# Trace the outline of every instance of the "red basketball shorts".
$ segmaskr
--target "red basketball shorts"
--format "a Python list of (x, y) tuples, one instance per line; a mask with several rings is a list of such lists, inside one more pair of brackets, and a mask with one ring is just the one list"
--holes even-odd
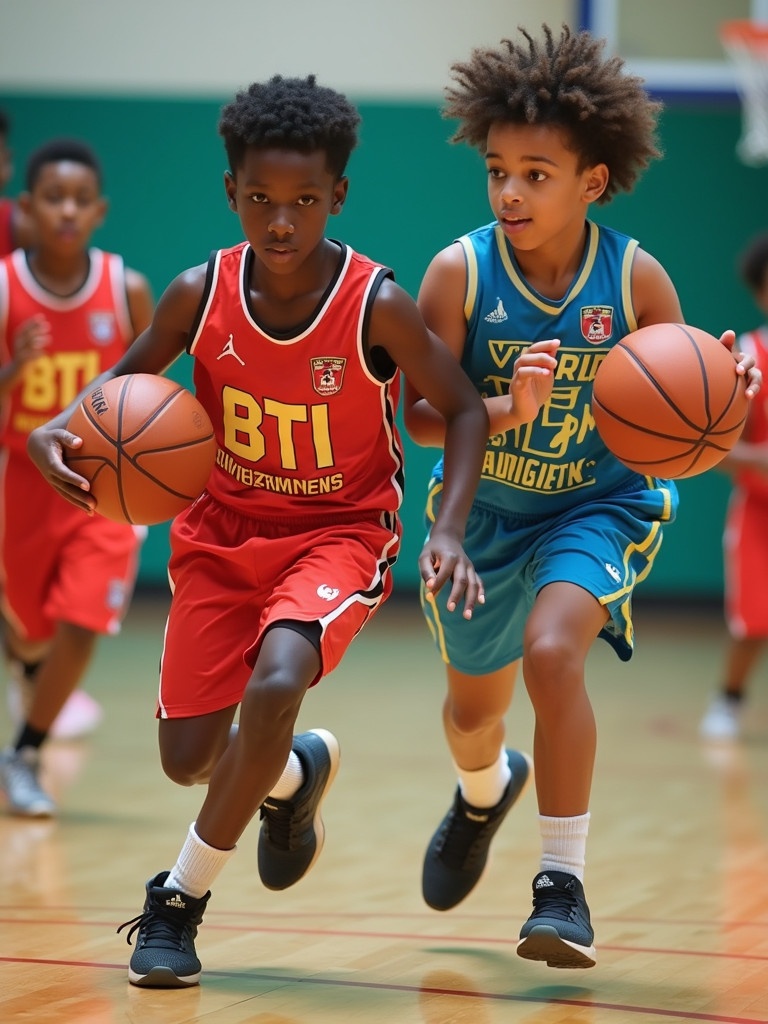
[(736, 639), (768, 637), (768, 591), (765, 584), (768, 579), (768, 499), (765, 495), (752, 493), (736, 488), (731, 493), (727, 511), (724, 535), (725, 616), (730, 634)]
[(393, 589), (391, 569), (399, 552), (400, 524), (395, 514), (364, 513), (352, 516), (318, 516), (269, 520), (246, 517), (205, 494), (172, 523), (169, 571), (173, 593), (162, 657), (157, 718), (180, 718), (207, 714), (239, 703), (250, 676), (266, 629), (278, 620), (320, 622), (322, 675), (332, 672), (353, 639)]
[(133, 591), (141, 542), (147, 529), (114, 522), (97, 515), (89, 516), (59, 496), (25, 456), (5, 452), (0, 477), (0, 557), (2, 561), (3, 612), (18, 635), (32, 642), (45, 641), (52, 637), (58, 622), (67, 622), (105, 635), (118, 632)]

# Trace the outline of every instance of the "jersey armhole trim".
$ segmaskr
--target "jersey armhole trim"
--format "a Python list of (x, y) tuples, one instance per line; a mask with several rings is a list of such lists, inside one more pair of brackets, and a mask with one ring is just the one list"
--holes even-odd
[(376, 358), (368, 343), (368, 337), (373, 306), (376, 297), (384, 281), (388, 279), (394, 281), (394, 273), (390, 268), (380, 267), (374, 272), (369, 286), (362, 318), (360, 340), (365, 366), (368, 372), (373, 378), (381, 383), (385, 383), (391, 380), (397, 372), (398, 366), (382, 346), (375, 346), (374, 350), (382, 354), (380, 359)]
[(624, 313), (630, 332), (638, 330), (638, 324), (634, 309), (632, 297), (631, 276), (634, 257), (638, 247), (638, 240), (630, 239), (626, 247), (622, 263), (621, 280), (621, 288)]
[(476, 254), (469, 237), (465, 235), (458, 239), (464, 253), (467, 278), (464, 301), (464, 314), (465, 320), (468, 324), (476, 304), (478, 285), (478, 267)]
[(207, 266), (204, 287), (197, 310), (189, 334), (189, 339), (186, 349), (188, 354), (193, 355), (195, 347), (206, 319), (215, 290), (215, 286), (219, 272), (222, 250), (213, 250), (210, 255)]

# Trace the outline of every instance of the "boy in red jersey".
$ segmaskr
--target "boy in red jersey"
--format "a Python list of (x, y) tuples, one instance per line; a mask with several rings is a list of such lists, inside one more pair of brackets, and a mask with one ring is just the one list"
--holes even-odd
[[(174, 865), (148, 880), (143, 913), (133, 921), (127, 937), (138, 931), (128, 979), (137, 986), (180, 987), (197, 984), (202, 969), (193, 944), (213, 883), (253, 816), (261, 809), (258, 863), (261, 880), (270, 889), (285, 889), (303, 877), (320, 853), (324, 837), (320, 806), (337, 770), (340, 749), (334, 735), (322, 729), (293, 736), (293, 728), (306, 691), (337, 666), (348, 645), (392, 590), (391, 569), (399, 551), (403, 456), (395, 420), (401, 370), (446, 418), (446, 475), (443, 508), (418, 561), (428, 592), (450, 589), (449, 607), (470, 617), (483, 588), (462, 548), (464, 523), (479, 476), (489, 423), (483, 404), (449, 351), (427, 330), (412, 298), (394, 282), (390, 271), (325, 235), (328, 218), (341, 213), (347, 194), (346, 164), (357, 139), (358, 113), (341, 94), (306, 79), (276, 77), (250, 86), (224, 108), (219, 125), (230, 164), (224, 182), (228, 204), (238, 215), (246, 241), (177, 276), (160, 299), (151, 327), (104, 378), (132, 372), (162, 373), (185, 349), (194, 357), (195, 390), (213, 421), (220, 450), (206, 492), (172, 523), (169, 572), (174, 587), (162, 658), (158, 707), (160, 752), (165, 773), (179, 784), (208, 783), (207, 794)], [(84, 510), (95, 507), (84, 479), (66, 468), (61, 455), (81, 442), (64, 429), (66, 413), (30, 437), (29, 452), (48, 482)], [(239, 704), (239, 729), (230, 730)]]
[(6, 654), (33, 684), (30, 703), (13, 744), (0, 755), (0, 784), (12, 812), (29, 817), (54, 814), (54, 803), (38, 783), (39, 753), (57, 717), (85, 674), (99, 635), (117, 632), (135, 579), (139, 539), (133, 527), (83, 515), (46, 486), (25, 452), (29, 433), (71, 404), (76, 394), (118, 359), (152, 317), (152, 298), (145, 277), (123, 266), (121, 257), (90, 247), (90, 237), (103, 220), (106, 204), (101, 191), (101, 167), (90, 148), (77, 140), (59, 139), (41, 146), (27, 161), (27, 190), (19, 199), (34, 228), (35, 245), (29, 250), (18, 249), (0, 261), (0, 375), (2, 470), (0, 474), (2, 601)]
[[(0, 257), (10, 254), (16, 248), (31, 248), (33, 241), (33, 225), (24, 208), (25, 203), (17, 199), (5, 198), (1, 195), (11, 179), (13, 171), (12, 152), (9, 146), (10, 120), (4, 111), (0, 109)], [(101, 706), (84, 689), (76, 689), (67, 701), (50, 729), (50, 737), (61, 739), (77, 739), (93, 731), (101, 720), (103, 713)], [(8, 710), (14, 724), (19, 724), (26, 715), (31, 698), (33, 684), (29, 678), (30, 672), (21, 662), (13, 661), (8, 665), (10, 673), (7, 685)]]
[[(713, 698), (700, 724), (700, 733), (704, 739), (718, 741), (737, 740), (741, 733), (744, 701), (750, 678), (763, 651), (768, 634), (768, 598), (765, 591), (768, 574), (768, 394), (761, 393), (751, 405), (746, 426), (741, 438), (718, 467), (732, 475), (733, 487), (729, 501), (724, 532), (725, 618), (730, 639), (727, 648), (721, 689)], [(765, 323), (737, 338), (738, 350), (751, 354), (764, 377), (768, 374), (768, 231), (759, 235), (747, 246), (740, 260), (741, 278), (751, 293), (755, 304), (765, 318)]]

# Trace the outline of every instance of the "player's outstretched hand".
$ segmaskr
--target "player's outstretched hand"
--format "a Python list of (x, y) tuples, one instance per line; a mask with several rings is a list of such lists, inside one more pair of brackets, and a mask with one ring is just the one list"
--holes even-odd
[[(760, 390), (762, 383), (762, 373), (755, 365), (755, 360), (752, 354), (740, 352), (733, 352), (737, 365), (737, 373), (745, 375), (747, 385), (745, 395), (752, 400)], [(734, 331), (728, 330), (721, 335), (719, 340), (732, 352), (736, 336)]]
[(556, 339), (534, 342), (518, 356), (509, 388), (509, 392), (513, 405), (513, 411), (520, 423), (531, 422), (538, 414), (540, 408), (551, 396), (557, 363), (556, 356), (560, 341)]
[(451, 589), (446, 607), (452, 612), (456, 609), (463, 598), (463, 618), (470, 619), (477, 604), (483, 604), (485, 600), (484, 588), (473, 564), (464, 551), (456, 536), (435, 526), (432, 529), (419, 558), (419, 567), (426, 589), (427, 599), (432, 599), (442, 587), (450, 582)]
[(65, 449), (75, 450), (82, 445), (82, 439), (63, 428), (57, 428), (44, 425), (32, 431), (27, 439), (27, 450), (32, 461), (47, 481), (60, 495), (73, 504), (87, 512), (92, 514), (96, 503), (94, 498), (89, 494), (90, 484), (85, 478), (72, 471), (65, 463)]

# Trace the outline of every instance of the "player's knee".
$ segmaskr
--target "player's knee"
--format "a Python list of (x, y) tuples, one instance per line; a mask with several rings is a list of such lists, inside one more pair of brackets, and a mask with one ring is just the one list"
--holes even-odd
[(179, 785), (188, 787), (209, 782), (212, 766), (207, 762), (194, 757), (186, 758), (175, 755), (161, 756), (161, 761), (164, 773), (170, 780)]
[(457, 733), (464, 736), (471, 736), (483, 733), (497, 726), (502, 716), (494, 710), (487, 707), (476, 707), (471, 704), (451, 702), (447, 706), (447, 714), (452, 729)]
[(539, 635), (529, 640), (523, 660), (523, 675), (529, 692), (542, 692), (551, 688), (556, 689), (562, 687), (562, 680), (570, 674), (576, 659), (572, 646), (564, 638), (553, 631)]
[(241, 707), (241, 722), (245, 721), (250, 733), (263, 727), (271, 732), (278, 731), (283, 727), (292, 727), (308, 685), (297, 679), (294, 673), (282, 666), (277, 665), (264, 672), (253, 676), (246, 686)]
[(182, 786), (191, 786), (208, 782), (217, 759), (206, 743), (196, 741), (193, 737), (189, 742), (177, 737), (174, 742), (160, 742), (161, 765), (166, 776), (175, 783)]

